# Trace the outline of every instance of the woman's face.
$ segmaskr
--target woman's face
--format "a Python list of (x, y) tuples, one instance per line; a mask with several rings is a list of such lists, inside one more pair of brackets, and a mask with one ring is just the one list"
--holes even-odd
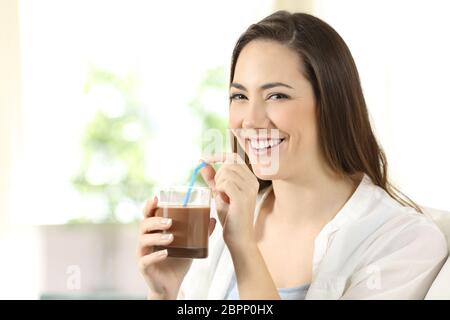
[[(267, 180), (288, 179), (308, 173), (320, 160), (315, 110), (315, 99), (312, 86), (301, 73), (303, 63), (297, 53), (291, 49), (277, 42), (268, 40), (254, 40), (245, 46), (239, 56), (236, 64), (234, 76), (230, 89), (229, 126), (233, 131), (240, 145), (248, 155), (254, 172), (258, 178)], [(277, 170), (266, 170), (268, 163)], [(270, 139), (277, 131), (279, 139)]]

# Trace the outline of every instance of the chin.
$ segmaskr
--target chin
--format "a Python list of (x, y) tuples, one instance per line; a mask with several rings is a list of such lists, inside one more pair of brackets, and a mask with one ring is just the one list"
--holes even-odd
[(252, 169), (255, 175), (258, 179), (265, 180), (276, 180), (280, 179), (280, 172), (279, 168), (272, 168), (268, 166), (262, 166), (258, 164), (252, 164)]

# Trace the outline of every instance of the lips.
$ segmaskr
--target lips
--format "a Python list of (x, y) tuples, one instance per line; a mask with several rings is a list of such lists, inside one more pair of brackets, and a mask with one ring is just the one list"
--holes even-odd
[(274, 148), (279, 148), (286, 139), (287, 138), (278, 138), (274, 139), (268, 138), (247, 138), (246, 141), (249, 148), (251, 152), (255, 155), (269, 155), (276, 149)]
[(251, 147), (254, 149), (259, 150), (266, 148), (272, 148), (280, 144), (284, 139), (249, 139)]

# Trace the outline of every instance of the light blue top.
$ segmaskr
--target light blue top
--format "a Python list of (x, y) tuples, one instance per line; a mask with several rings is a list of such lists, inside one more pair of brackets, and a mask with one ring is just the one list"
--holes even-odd
[[(282, 300), (304, 300), (304, 299), (309, 288), (309, 284), (302, 285), (288, 288), (278, 288), (278, 292)], [(239, 296), (235, 274), (233, 274), (227, 293), (225, 297), (226, 300), (240, 300)]]

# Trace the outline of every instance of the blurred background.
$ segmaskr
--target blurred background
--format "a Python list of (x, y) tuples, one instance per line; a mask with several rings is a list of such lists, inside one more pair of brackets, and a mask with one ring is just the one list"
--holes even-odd
[(442, 210), (450, 210), (449, 181), (450, 102), (447, 95), (450, 70), (449, 20), (447, 16), (450, 8), (448, 1), (381, 1), (333, 0), (283, 1), (279, 0), (229, 1), (45, 0), (0, 0), (0, 299), (145, 299), (146, 289), (135, 262), (138, 226), (144, 202), (159, 184), (185, 184), (202, 151), (202, 132), (213, 127), (224, 133), (227, 126), (228, 95), (227, 90), (231, 52), (238, 37), (249, 25), (280, 9), (311, 13), (328, 22), (346, 41), (357, 64), (373, 125), (390, 163), (390, 175), (397, 186), (419, 204)]

